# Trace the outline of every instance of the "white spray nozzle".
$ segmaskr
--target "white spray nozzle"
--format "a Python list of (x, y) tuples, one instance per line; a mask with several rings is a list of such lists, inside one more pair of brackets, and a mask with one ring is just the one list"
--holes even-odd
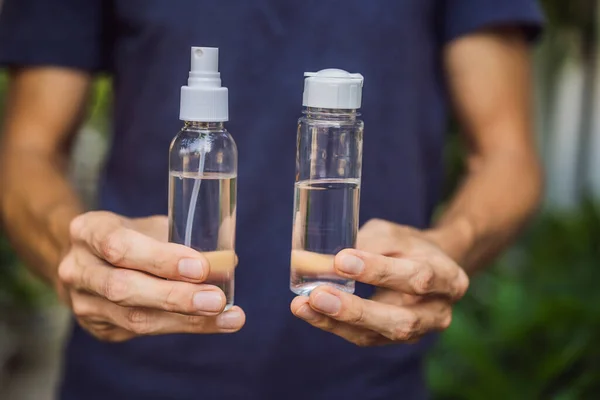
[(188, 81), (188, 86), (201, 86), (220, 87), (221, 85), (220, 74), (218, 68), (218, 60), (219, 52), (218, 48), (198, 47), (192, 47), (191, 52), (191, 68)]
[(218, 72), (218, 58), (219, 52), (218, 48), (198, 47), (192, 47), (191, 52), (191, 72)]
[(181, 90), (180, 117), (181, 120), (203, 122), (222, 122), (228, 120), (228, 92), (227, 88), (221, 86), (220, 74), (218, 68), (218, 62), (219, 52), (218, 48), (202, 47), (192, 47), (189, 77), (187, 86), (183, 86)]

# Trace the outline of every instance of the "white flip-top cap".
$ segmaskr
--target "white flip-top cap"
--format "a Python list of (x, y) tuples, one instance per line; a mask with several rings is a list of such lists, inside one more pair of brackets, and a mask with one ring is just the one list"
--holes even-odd
[(303, 106), (317, 108), (340, 109), (358, 109), (361, 107), (362, 93), (364, 78), (361, 74), (353, 73), (338, 69), (325, 69), (315, 73), (308, 72), (303, 75), (306, 77), (305, 82), (303, 98)]
[(181, 88), (180, 112), (180, 119), (185, 121), (208, 122), (221, 122), (228, 121), (228, 89), (221, 86), (220, 74), (218, 68), (218, 57), (219, 53), (218, 48), (198, 47), (191, 47), (191, 69), (189, 73), (188, 85)]

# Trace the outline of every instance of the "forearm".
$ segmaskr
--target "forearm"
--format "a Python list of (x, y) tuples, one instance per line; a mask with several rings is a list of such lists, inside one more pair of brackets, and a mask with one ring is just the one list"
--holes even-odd
[(3, 153), (0, 171), (0, 181), (3, 189), (0, 195), (0, 210), (5, 229), (12, 244), (20, 256), (34, 272), (49, 283), (53, 284), (60, 259), (69, 247), (68, 229), (71, 219), (81, 211), (81, 206), (76, 194), (68, 181), (66, 173), (66, 160), (59, 156), (22, 150), (12, 149)]
[(429, 233), (438, 245), (463, 266), (468, 273), (473, 273), (490, 261), (509, 245), (537, 208), (542, 190), (541, 169), (536, 157), (530, 152), (501, 152), (490, 159), (472, 162), (466, 179)]
[(521, 31), (507, 27), (481, 31), (456, 40), (445, 48), (445, 63), (455, 111), (461, 124), (468, 154), (467, 173), (463, 183), (431, 231), (430, 236), (469, 273), (473, 273), (492, 259), (510, 243), (537, 207), (542, 191), (542, 175), (533, 132), (531, 98), (531, 64), (529, 47)]
[(81, 211), (81, 205), (67, 177), (67, 171), (70, 143), (81, 122), (85, 110), (84, 106), (91, 80), (89, 74), (73, 70), (54, 67), (13, 68), (9, 72), (9, 81), (4, 120), (0, 137), (0, 219), (13, 245), (20, 256), (34, 272), (47, 281), (53, 283), (59, 263), (69, 244), (68, 230), (71, 219)]

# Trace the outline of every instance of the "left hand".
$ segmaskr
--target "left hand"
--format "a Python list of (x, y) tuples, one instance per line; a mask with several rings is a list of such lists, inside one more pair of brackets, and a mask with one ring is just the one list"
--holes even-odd
[(371, 220), (364, 225), (359, 232), (356, 250), (346, 249), (337, 254), (334, 261), (335, 272), (340, 276), (376, 286), (377, 290), (371, 299), (364, 299), (325, 285), (313, 290), (309, 297), (303, 296), (295, 297), (290, 308), (294, 314), (314, 326), (337, 335), (360, 346), (372, 346), (397, 342), (402, 343), (413, 342), (429, 332), (444, 330), (451, 324), (452, 305), (465, 294), (469, 284), (467, 274), (435, 244), (427, 232), (381, 220)]

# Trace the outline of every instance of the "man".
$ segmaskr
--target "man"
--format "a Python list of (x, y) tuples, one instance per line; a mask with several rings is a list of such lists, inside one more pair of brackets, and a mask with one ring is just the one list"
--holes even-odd
[[(61, 399), (339, 399), (426, 398), (421, 361), (437, 332), (450, 326), (452, 305), (467, 290), (468, 278), (509, 243), (536, 207), (542, 186), (531, 125), (528, 42), (539, 28), (540, 13), (533, 1), (457, 0), (303, 1), (197, 1), (6, 0), (0, 22), (0, 60), (10, 68), (10, 85), (3, 135), (1, 165), (1, 214), (14, 246), (35, 272), (51, 283), (73, 311), (78, 322), (68, 343)], [(330, 288), (318, 288), (308, 297), (293, 298), (288, 288), (296, 119), (300, 113), (303, 73), (331, 67), (364, 74), (363, 112), (366, 125), (358, 250), (345, 250), (335, 258), (337, 272), (360, 282), (355, 296)], [(179, 87), (186, 81), (190, 45), (220, 47), (223, 84), (230, 88), (230, 127), (239, 147), (239, 173), (236, 296), (237, 306), (223, 313), (224, 296), (217, 288), (201, 284), (210, 267), (200, 253), (165, 241), (166, 232), (168, 144), (178, 129)], [(93, 74), (105, 70), (114, 76), (114, 137), (101, 185), (100, 212), (85, 212), (65, 176), (65, 165), (73, 135), (82, 120)], [(452, 100), (468, 142), (468, 170), (460, 189), (433, 226), (431, 216), (439, 201), (448, 98)]]

